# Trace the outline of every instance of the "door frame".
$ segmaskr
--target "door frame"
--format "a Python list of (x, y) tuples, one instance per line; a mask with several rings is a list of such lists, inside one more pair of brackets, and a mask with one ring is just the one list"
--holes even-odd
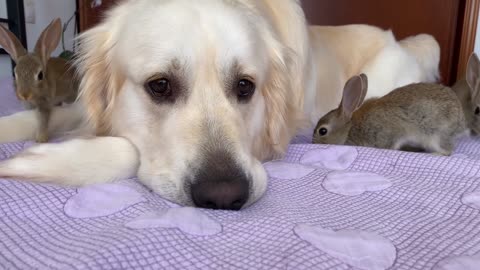
[(455, 52), (458, 60), (456, 68), (456, 80), (462, 79), (465, 75), (467, 63), (469, 58), (474, 51), (477, 31), (478, 22), (480, 7), (480, 0), (466, 0), (461, 4), (465, 4), (463, 18), (459, 19), (458, 31), (459, 35), (457, 38), (457, 52)]

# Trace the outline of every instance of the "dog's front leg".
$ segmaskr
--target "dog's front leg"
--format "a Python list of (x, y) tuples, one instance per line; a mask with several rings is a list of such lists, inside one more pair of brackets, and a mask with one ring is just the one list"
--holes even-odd
[(136, 149), (127, 139), (116, 137), (96, 137), (89, 139), (75, 139), (56, 144), (52, 143), (42, 144), (34, 146), (9, 159), (0, 162), (0, 177), (5, 177), (21, 179), (37, 182), (59, 184), (69, 186), (80, 186), (92, 184), (109, 182), (119, 179), (124, 179), (132, 177), (136, 175), (139, 164), (139, 157)]

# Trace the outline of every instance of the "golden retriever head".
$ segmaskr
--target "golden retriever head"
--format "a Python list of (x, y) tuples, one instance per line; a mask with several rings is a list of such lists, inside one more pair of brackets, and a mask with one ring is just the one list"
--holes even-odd
[(129, 139), (137, 148), (142, 161), (137, 175), (140, 181), (165, 198), (184, 205), (224, 209), (238, 209), (255, 201), (265, 192), (268, 178), (260, 162), (282, 154), (298, 126), (299, 105), (290, 97), (292, 90), (291, 81), (296, 78), (288, 69), (292, 64), (289, 49), (284, 47), (261, 14), (238, 1), (219, 0), (199, 1), (177, 0), (136, 0), (125, 2), (112, 10), (102, 24), (86, 32), (80, 39), (80, 51), (77, 62), (82, 76), (81, 98), (87, 108), (88, 117), (98, 134), (121, 136)]

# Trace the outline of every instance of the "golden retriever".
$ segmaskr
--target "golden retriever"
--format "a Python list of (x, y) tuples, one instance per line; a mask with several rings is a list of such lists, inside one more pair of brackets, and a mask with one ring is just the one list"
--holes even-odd
[[(268, 178), (261, 162), (282, 157), (292, 137), (311, 128), (318, 118), (339, 104), (343, 85), (350, 76), (364, 72), (370, 77), (368, 97), (381, 96), (404, 84), (422, 81), (434, 81), (438, 79), (439, 46), (430, 35), (418, 35), (398, 42), (391, 32), (364, 25), (352, 25), (336, 27), (308, 26), (300, 2), (295, 0), (132, 0), (123, 2), (109, 12), (101, 24), (82, 34), (76, 62), (82, 80), (80, 101), (71, 106), (57, 109), (53, 112), (50, 131), (62, 136), (69, 131), (79, 137), (56, 144), (37, 145), (0, 164), (0, 176), (77, 186), (99, 183), (135, 176), (144, 184), (163, 197), (178, 204), (217, 209), (240, 209), (258, 200), (266, 190)], [(0, 142), (32, 139), (38, 124), (33, 113), (28, 111), (0, 118)]]

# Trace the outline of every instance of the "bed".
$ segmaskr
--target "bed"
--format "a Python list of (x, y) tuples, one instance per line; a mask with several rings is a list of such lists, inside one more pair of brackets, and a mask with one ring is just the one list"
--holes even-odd
[[(263, 198), (255, 204), (239, 212), (206, 210), (184, 207), (173, 204), (152, 193), (134, 179), (76, 189), (0, 178), (0, 269), (369, 269), (480, 269), (480, 140), (468, 138), (459, 139), (454, 156), (443, 157), (426, 154), (340, 146), (312, 145), (308, 137), (299, 137), (293, 140), (285, 159), (264, 163), (270, 178), (268, 190)], [(0, 80), (0, 115), (6, 115), (22, 109), (14, 95), (11, 79)], [(0, 160), (13, 156), (33, 142), (19, 142), (0, 145)]]

